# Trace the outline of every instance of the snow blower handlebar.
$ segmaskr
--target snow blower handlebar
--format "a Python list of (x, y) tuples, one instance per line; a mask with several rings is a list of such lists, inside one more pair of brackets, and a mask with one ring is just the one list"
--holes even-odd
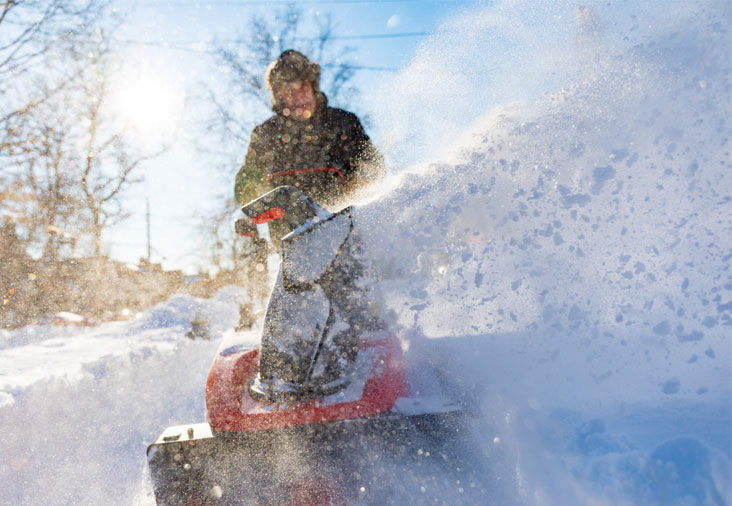
[(240, 235), (251, 237), (257, 236), (257, 225), (269, 224), (271, 241), (277, 243), (288, 234), (313, 218), (325, 219), (333, 214), (319, 205), (309, 197), (293, 186), (281, 186), (246, 204), (241, 208), (245, 216), (235, 221), (235, 230)]

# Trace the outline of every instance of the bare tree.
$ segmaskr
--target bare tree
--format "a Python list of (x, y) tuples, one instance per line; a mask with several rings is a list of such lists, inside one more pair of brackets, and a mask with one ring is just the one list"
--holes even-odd
[[(103, 254), (102, 234), (105, 229), (127, 215), (122, 195), (139, 181), (143, 164), (168, 149), (169, 143), (148, 151), (143, 150), (131, 127), (113, 111), (111, 86), (119, 58), (115, 53), (111, 35), (118, 21), (107, 13), (108, 0), (0, 0), (0, 107), (0, 196), (4, 246), (0, 266), (0, 288), (4, 295), (0, 321), (3, 326), (25, 324), (32, 318), (54, 313), (75, 303), (87, 313), (98, 316), (109, 312), (111, 298), (107, 281), (113, 265)], [(95, 258), (79, 259), (80, 254), (91, 255)]]
[(68, 64), (67, 55), (78, 51), (78, 41), (89, 36), (103, 17), (107, 2), (103, 0), (16, 0), (3, 2), (0, 6), (0, 95), (3, 99), (0, 103), (0, 162), (4, 167), (4, 176), (0, 181), (0, 191), (13, 198), (8, 199), (8, 212), (26, 229), (21, 242), (26, 248), (33, 244), (39, 250), (54, 257), (58, 255), (63, 240), (68, 238), (63, 225), (69, 221), (75, 209), (75, 198), (58, 198), (68, 194), (70, 178), (64, 169), (68, 133), (66, 125), (59, 124), (59, 118), (56, 114), (63, 102), (61, 94), (78, 82), (78, 68)]
[[(252, 129), (271, 113), (272, 101), (263, 76), (266, 66), (287, 49), (296, 49), (307, 55), (311, 60), (320, 62), (322, 71), (321, 88), (326, 92), (331, 103), (348, 100), (358, 92), (352, 83), (357, 68), (351, 63), (355, 48), (338, 44), (334, 37), (334, 22), (329, 14), (314, 15), (315, 34), (307, 31), (308, 22), (300, 8), (290, 4), (268, 17), (254, 14), (244, 33), (232, 43), (215, 49), (216, 66), (222, 77), (216, 89), (209, 87), (204, 101), (213, 107), (206, 130), (211, 134), (199, 151), (212, 160), (226, 182), (226, 193), (221, 196), (219, 211), (203, 218), (200, 229), (209, 249), (211, 262), (219, 268), (239, 268), (242, 262), (242, 252), (247, 250), (248, 240), (237, 238), (233, 232), (231, 217), (238, 207), (233, 198), (234, 175), (242, 163)], [(221, 150), (210, 150), (211, 145), (226, 146)]]
[(0, 138), (0, 197), (3, 226), (0, 268), (0, 288), (2, 292), (1, 326), (21, 325), (50, 309), (49, 296), (36, 281), (39, 266), (30, 256), (28, 251), (54, 257), (74, 238), (60, 225), (73, 215), (74, 199), (58, 199), (58, 195), (65, 194), (70, 181), (63, 171), (64, 148), (63, 129), (54, 124), (54, 117), (39, 112), (41, 108), (54, 108), (51, 103), (75, 79), (75, 69), (67, 67), (59, 56), (73, 50), (75, 41), (94, 27), (102, 14), (105, 0), (9, 0), (0, 3)]
[(0, 154), (17, 145), (17, 126), (29, 111), (48, 100), (75, 78), (73, 69), (67, 69), (57, 55), (76, 50), (76, 42), (91, 32), (100, 21), (109, 2), (105, 0), (7, 0), (0, 4), (0, 96), (4, 97), (0, 105)]
[[(113, 30), (117, 20), (104, 18), (105, 1), (89, 0), (72, 9), (76, 2), (55, 1), (43, 8), (44, 2), (25, 1), (7, 4), (3, 24), (8, 23), (8, 13), (19, 13), (12, 28), (18, 33), (4, 47), (9, 51), (4, 64), (25, 77), (20, 85), (5, 79), (4, 69), (0, 66), (0, 87), (15, 92), (15, 104), (7, 105), (0, 120), (0, 161), (9, 168), (0, 184), (21, 186), (31, 198), (15, 201), (15, 213), (23, 220), (21, 232), (25, 246), (53, 260), (72, 255), (80, 238), (89, 237), (91, 245), (90, 253), (99, 257), (103, 252), (102, 231), (126, 216), (121, 197), (125, 190), (139, 180), (139, 168), (144, 162), (161, 154), (169, 148), (169, 143), (146, 153), (137, 147), (130, 128), (112, 114), (110, 103), (110, 77), (114, 68), (115, 55), (103, 26)], [(64, 23), (90, 23), (82, 33), (75, 25), (66, 30)], [(22, 102), (21, 85), (33, 99)], [(25, 10), (9, 10), (21, 5)]]
[(142, 152), (136, 148), (130, 136), (132, 128), (116, 121), (109, 111), (110, 92), (108, 80), (111, 52), (106, 46), (106, 41), (100, 41), (87, 51), (88, 65), (85, 70), (90, 74), (84, 81), (81, 91), (80, 111), (83, 122), (84, 155), (77, 170), (79, 175), (82, 202), (87, 221), (87, 229), (93, 237), (93, 255), (99, 257), (102, 253), (102, 231), (128, 215), (122, 204), (121, 196), (126, 189), (142, 180), (138, 171), (142, 164), (161, 155), (170, 148), (171, 142), (166, 142), (149, 152)]
[(25, 119), (28, 127), (25, 131), (34, 133), (29, 143), (12, 159), (14, 166), (15, 186), (23, 189), (25, 197), (17, 202), (16, 212), (20, 216), (26, 233), (23, 243), (26, 248), (33, 247), (41, 251), (44, 258), (54, 260), (59, 258), (65, 241), (76, 236), (70, 230), (74, 228), (74, 220), (79, 210), (79, 200), (73, 194), (73, 175), (67, 169), (72, 153), (67, 150), (71, 133), (67, 119), (59, 113), (64, 109), (62, 104), (47, 102), (36, 108)]

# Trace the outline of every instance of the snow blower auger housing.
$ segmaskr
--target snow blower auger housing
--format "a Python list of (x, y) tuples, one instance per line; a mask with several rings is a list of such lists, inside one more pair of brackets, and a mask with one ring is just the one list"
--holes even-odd
[[(350, 207), (331, 214), (294, 187), (279, 187), (245, 206), (236, 227), (239, 233), (256, 234), (266, 222), (271, 240), (280, 243), (282, 262), (266, 313), (259, 349), (250, 349), (236, 339), (236, 333), (225, 338), (213, 362), (206, 385), (206, 422), (167, 428), (148, 449), (148, 463), (158, 505), (313, 504), (381, 503), (393, 493), (371, 484), (393, 482), (394, 469), (383, 463), (386, 452), (418, 455), (416, 446), (429, 448), (436, 441), (445, 439), (449, 425), (460, 432), (457, 408), (429, 399), (411, 398), (401, 344), (383, 323), (362, 247), (353, 226)], [(421, 434), (419, 438), (403, 436), (417, 428)]]

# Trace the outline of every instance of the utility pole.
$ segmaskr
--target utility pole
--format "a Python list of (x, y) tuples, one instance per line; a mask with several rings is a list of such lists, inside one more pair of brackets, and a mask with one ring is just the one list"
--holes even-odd
[(147, 235), (147, 261), (149, 267), (151, 263), (151, 238), (150, 215), (150, 209), (149, 196), (146, 199), (146, 213)]

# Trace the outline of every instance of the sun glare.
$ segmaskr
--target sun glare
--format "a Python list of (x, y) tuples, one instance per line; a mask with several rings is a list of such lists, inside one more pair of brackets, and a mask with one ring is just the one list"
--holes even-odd
[(137, 130), (144, 140), (149, 141), (166, 137), (172, 134), (180, 121), (183, 107), (183, 93), (161, 78), (156, 76), (143, 76), (137, 79), (124, 83), (120, 88), (115, 101), (118, 112), (123, 119)]

